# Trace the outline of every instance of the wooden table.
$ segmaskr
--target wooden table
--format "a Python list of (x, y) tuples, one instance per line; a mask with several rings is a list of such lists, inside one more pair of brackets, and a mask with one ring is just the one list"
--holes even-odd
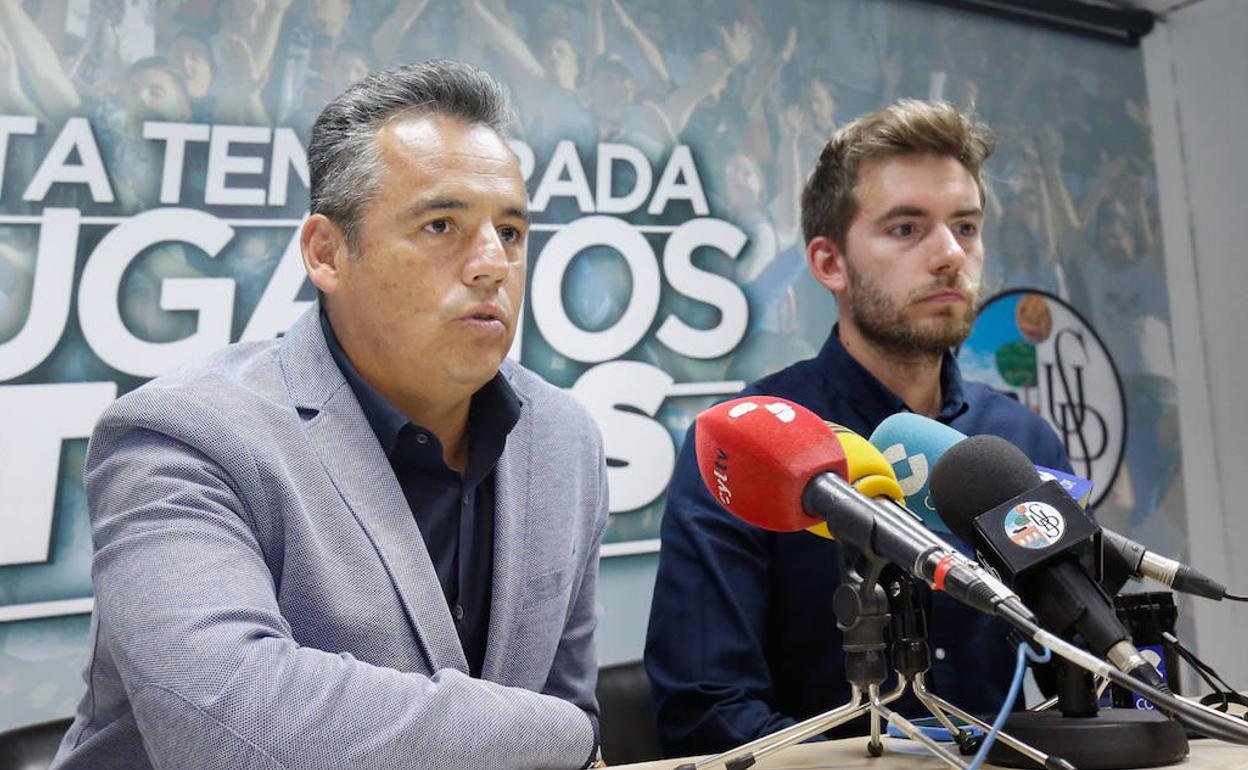
[[(872, 758), (867, 753), (865, 736), (838, 740), (792, 746), (769, 757), (753, 767), (761, 770), (948, 770), (948, 766), (930, 754), (903, 753), (891, 750), (889, 738), (885, 737), (885, 751), (882, 757)], [(1212, 740), (1191, 740), (1189, 756), (1185, 761), (1172, 767), (1180, 767), (1184, 770), (1248, 770), (1248, 748)], [(644, 763), (612, 766), (621, 770), (672, 770), (683, 761), (670, 759)], [(996, 766), (985, 764), (985, 768)]]

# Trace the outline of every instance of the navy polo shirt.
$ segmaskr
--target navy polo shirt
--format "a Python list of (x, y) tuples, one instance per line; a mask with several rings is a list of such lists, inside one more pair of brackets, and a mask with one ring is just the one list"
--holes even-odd
[[(776, 533), (756, 528), (730, 515), (707, 493), (696, 464), (694, 426), (686, 436), (670, 486), (661, 531), (661, 548), (645, 652), (661, 741), (671, 756), (710, 753), (733, 747), (846, 703), (851, 695), (831, 596), (840, 582), (836, 543), (804, 532)], [(973, 713), (995, 714), (1003, 701), (1013, 672), (1014, 651), (1006, 641), (1006, 624), (923, 588), (933, 665), (926, 679), (931, 690)], [(787, 398), (866, 437), (887, 417), (908, 407), (844, 350), (835, 328), (816, 358), (800, 362), (748, 386), (741, 395), (766, 394)], [(982, 385), (963, 381), (951, 353), (942, 360), (940, 420), (968, 435), (995, 434), (1015, 443), (1037, 464), (1069, 471), (1068, 455), (1055, 433), (1041, 418), (1014, 399)], [(922, 715), (928, 712), (909, 694), (892, 706), (904, 714)], [(827, 734), (832, 737), (867, 732), (867, 722), (861, 718)]]
[(392, 467), (419, 528), (448, 604), (472, 676), (480, 677), (485, 654), (491, 596), (495, 505), (494, 468), (520, 415), (520, 401), (500, 372), (472, 397), (468, 425), (468, 461), (462, 474), (446, 466), (440, 441), (431, 431), (414, 423), (361, 377), (338, 342), (324, 311), (319, 315), (329, 350), (356, 397)]

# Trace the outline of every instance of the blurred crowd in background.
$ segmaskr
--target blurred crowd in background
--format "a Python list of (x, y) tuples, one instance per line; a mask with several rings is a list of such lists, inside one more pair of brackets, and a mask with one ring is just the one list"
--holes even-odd
[[(1146, 428), (1149, 451), (1134, 462), (1150, 480), (1123, 486), (1122, 508), (1154, 508), (1168, 485), (1159, 482), (1178, 462), (1167, 302), (1146, 96), (1137, 52), (918, 2), (855, 0), (283, 0), (0, 0), (0, 114), (37, 116), (44, 150), (69, 116), (88, 117), (110, 174), (117, 201), (93, 205), (82, 185), (59, 185), (37, 206), (19, 198), (42, 153), (9, 153), (2, 214), (34, 213), (51, 204), (122, 215), (157, 207), (163, 144), (142, 137), (144, 120), (289, 127), (303, 139), (325, 101), (374, 68), (424, 58), (457, 58), (481, 65), (511, 87), (518, 119), (514, 136), (530, 144), (540, 165), (561, 139), (574, 141), (590, 169), (596, 143), (617, 141), (638, 147), (657, 167), (676, 144), (690, 145), (710, 196), (712, 215), (733, 222), (750, 235), (745, 254), (720, 268), (744, 289), (750, 302), (750, 337), (724, 361), (695, 363), (658, 348), (637, 352), (682, 379), (753, 378), (814, 353), (827, 330), (833, 301), (806, 273), (797, 209), (801, 188), (829, 134), (856, 116), (902, 97), (940, 98), (977, 113), (999, 134), (999, 150), (990, 163), (984, 296), (1018, 285), (1042, 289), (1068, 300), (1103, 335), (1127, 386), (1129, 420)], [(159, 310), (161, 280), (227, 274), (239, 280), (236, 304), (254, 306), (291, 233), (255, 229), (240, 233), (223, 257), (210, 263), (174, 243), (155, 248), (127, 277), (121, 302), (127, 325), (152, 342), (179, 339), (194, 330), (194, 316)], [(611, 323), (629, 297), (628, 274), (621, 260), (592, 256), (574, 263), (568, 315), (587, 328)], [(0, 225), (0, 343), (12, 337), (26, 319), (38, 237), (37, 228)], [(62, 381), (116, 376), (79, 346), (62, 345), (39, 377)], [(664, 304), (696, 319), (707, 307), (673, 298)], [(298, 217), (305, 201), (296, 197), (287, 208)], [(189, 166), (185, 187), (194, 188), (196, 170)], [(563, 222), (557, 205), (545, 217)]]

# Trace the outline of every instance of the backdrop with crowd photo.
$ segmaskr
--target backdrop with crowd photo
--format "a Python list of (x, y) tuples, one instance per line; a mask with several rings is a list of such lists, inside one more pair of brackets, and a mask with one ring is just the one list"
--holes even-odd
[(855, 116), (902, 97), (941, 98), (977, 112), (999, 133), (1000, 148), (990, 163), (985, 297), (1016, 288), (990, 303), (960, 358), (967, 374), (1012, 392), (1051, 422), (1070, 448), (1078, 472), (1093, 479), (1100, 520), (1160, 548), (1182, 554), (1185, 538), (1169, 314), (1140, 50), (905, 0), (403, 0), (369, 3), (346, 0), (0, 0), (0, 728), (70, 714), (80, 694), (91, 610), (90, 534), (81, 476), (87, 437), (97, 416), (117, 397), (174, 366), (233, 341), (272, 338), (313, 301), (298, 255), (297, 230), (307, 206), (306, 147), (310, 125), (326, 100), (371, 69), (425, 58), (458, 58), (479, 64), (508, 84), (518, 113), (513, 142), (527, 180), (533, 217), (523, 329), (512, 355), (589, 407), (606, 438), (612, 513), (604, 549), (600, 649), (605, 660), (639, 656), (666, 484), (686, 430), (697, 412), (756, 378), (816, 352), (836, 316), (834, 299), (806, 274), (798, 216), (799, 191), (828, 135)]

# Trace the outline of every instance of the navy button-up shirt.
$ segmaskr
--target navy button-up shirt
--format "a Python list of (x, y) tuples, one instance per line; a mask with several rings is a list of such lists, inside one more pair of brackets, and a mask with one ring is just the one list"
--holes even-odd
[[(832, 596), (840, 582), (836, 543), (804, 532), (775, 533), (753, 527), (724, 510), (705, 489), (696, 462), (693, 427), (685, 439), (669, 489), (661, 533), (662, 544), (646, 646), (646, 667), (651, 680), (661, 739), (669, 753), (683, 755), (710, 753), (730, 748), (848, 702), (850, 693)], [(934, 654), (927, 682), (933, 691), (969, 711), (995, 714), (1004, 699), (1013, 670), (1014, 652), (1006, 642), (1006, 624), (924, 589), (930, 645)], [(768, 394), (792, 400), (866, 437), (887, 417), (908, 407), (843, 349), (835, 328), (817, 357), (793, 365), (748, 387), (741, 395)], [(1068, 455), (1054, 432), (1042, 419), (1015, 400), (979, 384), (963, 382), (952, 354), (946, 354), (941, 372), (942, 404), (938, 419), (968, 435), (995, 434), (1015, 443), (1037, 464), (1069, 471)], [(922, 706), (909, 696), (892, 706), (905, 714), (926, 714)], [(842, 735), (866, 731), (862, 718), (830, 734)]]
[(414, 423), (358, 374), (335, 335), (324, 311), (320, 320), (330, 352), (352, 389), (392, 467), (419, 528), (444, 593), (472, 675), (479, 678), (485, 656), (491, 595), (495, 490), (493, 470), (520, 415), (520, 401), (500, 373), (473, 396), (468, 420), (468, 460), (462, 475), (445, 464), (441, 442), (432, 432)]

